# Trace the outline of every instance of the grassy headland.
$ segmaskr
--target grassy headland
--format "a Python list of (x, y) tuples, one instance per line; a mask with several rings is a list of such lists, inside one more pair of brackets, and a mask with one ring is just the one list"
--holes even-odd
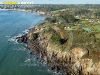
[[(100, 45), (100, 11), (99, 9), (100, 5), (51, 5), (42, 5), (38, 6), (33, 9), (32, 8), (26, 9), (29, 10), (38, 12), (39, 11), (49, 15), (49, 17), (45, 18), (45, 22), (35, 27), (25, 36), (28, 40), (24, 40), (28, 43), (31, 43), (31, 46), (28, 46), (29, 49), (31, 49), (33, 54), (38, 54), (42, 60), (43, 59), (51, 68), (51, 70), (62, 71), (66, 74), (71, 75), (99, 75), (100, 73)], [(21, 39), (26, 39), (22, 37), (17, 41), (21, 41)], [(53, 66), (50, 66), (51, 65)]]

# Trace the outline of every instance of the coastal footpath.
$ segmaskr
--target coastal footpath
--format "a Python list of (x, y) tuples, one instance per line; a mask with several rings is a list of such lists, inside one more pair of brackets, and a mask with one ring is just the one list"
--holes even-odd
[[(62, 29), (58, 26), (52, 25), (49, 23), (43, 23), (39, 25), (31, 29), (30, 29), (29, 33), (24, 35), (20, 37), (17, 37), (19, 43), (26, 43), (27, 45), (27, 49), (31, 50), (31, 53), (29, 54), (33, 54), (35, 55), (46, 63), (50, 68), (50, 70), (55, 70), (57, 72), (61, 72), (65, 74), (66, 75), (99, 75), (100, 73), (100, 69), (99, 52), (96, 52), (92, 53), (91, 50), (93, 49), (97, 49), (97, 45), (95, 45), (99, 43), (95, 42), (96, 40), (96, 39), (94, 35), (85, 31), (81, 29), (76, 31), (74, 30), (69, 31), (71, 30)], [(89, 38), (84, 38), (87, 36)], [(83, 38), (78, 38), (78, 37), (82, 37)], [(79, 40), (83, 40), (84, 41), (79, 41)], [(73, 36), (75, 37), (72, 37)], [(57, 42), (58, 41), (60, 42)]]

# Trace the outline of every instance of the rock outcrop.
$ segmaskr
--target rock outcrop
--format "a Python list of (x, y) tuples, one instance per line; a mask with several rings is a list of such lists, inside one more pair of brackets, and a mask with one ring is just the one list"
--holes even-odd
[[(96, 62), (94, 62), (94, 60), (90, 57), (88, 57), (89, 52), (88, 51), (86, 48), (78, 46), (74, 46), (72, 47), (67, 51), (62, 51), (60, 47), (60, 44), (57, 44), (50, 42), (51, 38), (53, 35), (50, 31), (50, 33), (48, 33), (49, 30), (47, 31), (45, 30), (50, 28), (48, 27), (41, 27), (40, 29), (38, 25), (33, 31), (31, 31), (27, 34), (21, 37), (19, 37), (17, 38), (19, 43), (27, 43), (27, 48), (31, 50), (31, 51), (30, 55), (31, 54), (37, 55), (41, 60), (45, 61), (45, 62), (50, 68), (50, 70), (55, 70), (57, 72), (61, 72), (65, 74), (66, 75), (100, 75), (100, 61)], [(64, 44), (67, 46), (68, 46), (68, 44)]]

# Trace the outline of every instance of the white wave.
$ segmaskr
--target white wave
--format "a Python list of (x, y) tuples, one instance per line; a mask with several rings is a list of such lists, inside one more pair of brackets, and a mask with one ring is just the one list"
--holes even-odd
[(12, 37), (7, 40), (9, 41), (16, 41), (15, 38), (16, 37)]
[(50, 73), (53, 73), (53, 75), (62, 75), (62, 73), (60, 72), (52, 71), (48, 69), (47, 71)]
[(22, 32), (27, 33), (30, 31), (27, 29), (26, 29)]
[(20, 37), (25, 34), (23, 33), (19, 34), (17, 34), (19, 35), (14, 37)]
[(19, 48), (14, 48), (13, 50), (23, 51), (27, 50), (23, 47)]
[(63, 73), (59, 72), (54, 71), (53, 74), (54, 75), (63, 75), (61, 74)]
[(28, 59), (23, 62), (30, 62), (31, 61), (28, 57)]
[(17, 35), (19, 36), (10, 37), (12, 36), (7, 36), (5, 37), (9, 37), (8, 41), (16, 42), (14, 43), (17, 44), (17, 39), (15, 38), (20, 37), (24, 34), (22, 33), (22, 34)]
[(6, 36), (6, 38), (10, 38), (12, 36)]

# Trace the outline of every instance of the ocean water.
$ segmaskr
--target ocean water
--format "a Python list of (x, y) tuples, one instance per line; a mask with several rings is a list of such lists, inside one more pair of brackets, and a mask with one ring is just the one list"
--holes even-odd
[(15, 11), (5, 10), (0, 10), (0, 75), (53, 75), (53, 73), (49, 72), (48, 73), (47, 67), (44, 67), (46, 66), (40, 63), (40, 62), (35, 59), (35, 57), (30, 55), (29, 53), (30, 51), (25, 49), (25, 47), (24, 49), (25, 44), (19, 44), (15, 42), (15, 38), (16, 36), (20, 36), (23, 33), (24, 34), (26, 30), (30, 28), (36, 26), (34, 25), (38, 25), (38, 24), (43, 22), (44, 17), (39, 15), (26, 12)]

